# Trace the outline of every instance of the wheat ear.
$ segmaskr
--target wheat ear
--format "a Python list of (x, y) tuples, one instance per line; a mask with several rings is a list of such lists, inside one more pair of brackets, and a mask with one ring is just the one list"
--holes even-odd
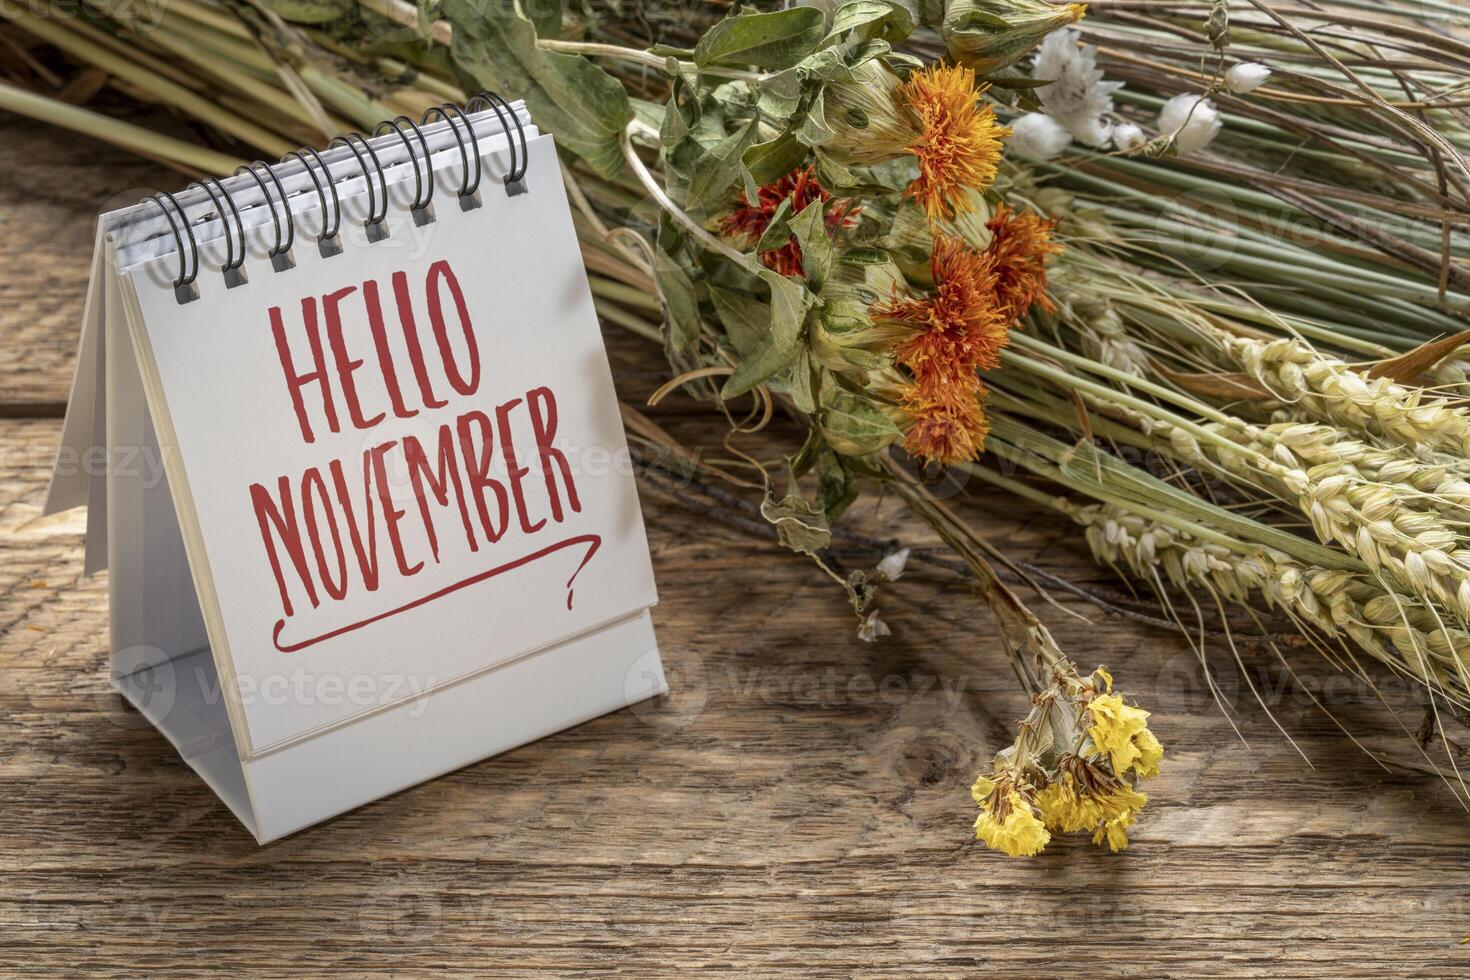
[(1217, 335), (1228, 358), (1282, 400), (1297, 404), (1316, 418), (1353, 427), (1418, 453), (1439, 449), (1461, 457), (1470, 456), (1470, 412), (1427, 394), (1424, 389), (1405, 386), (1384, 378), (1372, 378), (1339, 359), (1322, 354), (1294, 337), (1265, 341), (1221, 333)]
[[(1434, 679), (1442, 689), (1459, 679), (1459, 665), (1470, 659), (1470, 632), (1441, 625), (1433, 614), (1404, 597), (1391, 597), (1368, 575), (1305, 565), (1274, 549), (1256, 549), (1248, 556), (1149, 520), (1112, 504), (1078, 505), (1062, 499), (1055, 505), (1085, 529), (1086, 540), (1097, 561), (1126, 568), (1143, 581), (1152, 581), (1158, 568), (1179, 589), (1212, 588), (1225, 598), (1243, 605), (1255, 597), (1332, 637), (1348, 637), (1375, 658), (1418, 679)], [(1459, 697), (1466, 695), (1463, 683), (1456, 690)]]

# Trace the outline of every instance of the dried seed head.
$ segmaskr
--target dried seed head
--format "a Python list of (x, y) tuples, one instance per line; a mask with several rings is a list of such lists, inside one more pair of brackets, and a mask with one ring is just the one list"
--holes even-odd
[[(1328, 635), (1349, 637), (1371, 655), (1448, 690), (1457, 700), (1467, 698), (1459, 666), (1470, 663), (1470, 632), (1442, 625), (1448, 612), (1415, 594), (1384, 592), (1384, 580), (1372, 574), (1346, 570), (1304, 567), (1281, 552), (1263, 549), (1245, 556), (1212, 544), (1204, 544), (1183, 533), (1109, 505), (1077, 506), (1062, 500), (1058, 505), (1085, 529), (1085, 537), (1100, 562), (1126, 568), (1148, 582), (1161, 570), (1172, 584), (1183, 589), (1212, 589), (1232, 601), (1247, 603), (1257, 596)], [(1404, 561), (1395, 560), (1399, 574), (1408, 576), (1407, 567), (1433, 579), (1431, 564), (1449, 560), (1446, 556), (1430, 558), (1412, 552)], [(1470, 577), (1459, 578), (1458, 603), (1470, 612)], [(1116, 527), (1111, 541), (1102, 528)]]

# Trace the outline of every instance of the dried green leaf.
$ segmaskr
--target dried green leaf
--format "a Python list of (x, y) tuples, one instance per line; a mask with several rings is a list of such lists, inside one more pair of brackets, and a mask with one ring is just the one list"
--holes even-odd
[(758, 95), (757, 107), (764, 119), (772, 123), (783, 124), (799, 109), (803, 90), (799, 69), (792, 68), (766, 77), (755, 86)]
[(831, 535), (825, 515), (801, 496), (792, 494), (778, 500), (772, 495), (768, 495), (761, 505), (762, 516), (776, 528), (779, 541), (793, 551), (813, 555), (830, 545)]
[(812, 202), (790, 221), (790, 227), (801, 248), (804, 274), (808, 288), (814, 292), (820, 292), (830, 273), (834, 259), (834, 250), (826, 229), (826, 203), (820, 200)]
[(655, 275), (664, 301), (666, 345), (672, 352), (680, 352), (692, 346), (699, 336), (700, 320), (696, 291), (692, 280), (685, 268), (675, 258), (660, 250), (656, 254)]
[(891, 43), (902, 41), (911, 34), (915, 26), (913, 12), (901, 4), (882, 0), (850, 0), (837, 8), (833, 15), (832, 24), (823, 43), (830, 44), (840, 39), (851, 41), (878, 38)]
[(824, 187), (833, 192), (855, 187), (862, 183), (854, 172), (825, 152), (818, 151), (816, 167), (818, 179)]
[(675, 146), (691, 134), (692, 121), (697, 119), (697, 103), (692, 100), (683, 101), (679, 97), (680, 83), (675, 82), (661, 118), (659, 128), (661, 143), (665, 146)]
[(799, 76), (809, 81), (836, 82), (850, 82), (852, 78), (852, 65), (842, 50), (828, 47), (817, 51), (801, 61), (796, 70)]
[(769, 141), (752, 145), (745, 152), (742, 159), (750, 180), (755, 187), (763, 186), (775, 181), (801, 166), (806, 159), (809, 151), (797, 138), (795, 133), (789, 131)]
[(859, 479), (857, 473), (848, 465), (848, 461), (823, 443), (817, 459), (818, 473), (817, 502), (829, 522), (838, 520), (859, 494)]
[(694, 62), (701, 67), (720, 65), (733, 66), (751, 65), (770, 70), (779, 70), (795, 66), (822, 40), (825, 16), (814, 7), (795, 7), (774, 12), (740, 14), (722, 21), (705, 33), (695, 48)]
[(722, 397), (731, 398), (745, 393), (792, 364), (802, 350), (801, 343), (806, 312), (811, 302), (811, 295), (802, 285), (771, 270), (762, 268), (756, 273), (771, 289), (769, 329), (758, 349), (750, 356), (742, 360), (721, 388)]
[(788, 196), (779, 203), (756, 246), (756, 252), (770, 251), (784, 247), (790, 241), (791, 231), (789, 223), (792, 198)]
[(841, 387), (833, 386), (824, 392), (819, 420), (824, 437), (834, 450), (846, 456), (865, 456), (878, 451), (893, 443), (901, 433), (897, 426), (868, 399)]
[(798, 410), (810, 414), (816, 411), (817, 404), (815, 395), (817, 366), (813, 361), (809, 350), (802, 349), (793, 367), (789, 388), (793, 402)]
[(536, 31), (531, 22), (520, 15), (488, 14), (476, 0), (443, 0), (443, 15), (454, 26), (452, 52), (456, 65), (483, 88), (524, 97), (539, 125), (555, 134), (559, 143), (579, 156), (600, 173), (609, 177), (623, 169), (620, 136), (634, 114), (623, 85), (587, 58), (542, 51), (536, 47)]
[(808, 107), (806, 114), (796, 132), (797, 139), (803, 144), (810, 147), (821, 146), (831, 141), (833, 134), (826, 121), (824, 93), (819, 90)]
[(770, 319), (770, 309), (768, 304), (750, 295), (730, 290), (712, 284), (708, 287), (712, 303), (736, 353), (743, 361), (761, 346), (769, 331)]
[(756, 120), (752, 120), (739, 131), (704, 152), (692, 168), (686, 193), (686, 205), (691, 211), (725, 206), (733, 196), (732, 187), (739, 182), (742, 169), (742, 157), (754, 138), (757, 128)]

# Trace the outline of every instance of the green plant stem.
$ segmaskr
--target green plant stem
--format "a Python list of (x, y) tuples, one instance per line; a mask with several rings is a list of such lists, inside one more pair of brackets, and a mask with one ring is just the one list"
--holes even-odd
[(0, 82), (0, 108), (83, 134), (154, 159), (159, 159), (176, 166), (183, 166), (200, 173), (229, 174), (246, 161), (62, 102), (23, 90), (4, 82)]
[[(1054, 346), (1019, 332), (1013, 332), (1012, 343), (1046, 357), (1053, 358), (1062, 362), (1173, 403), (1181, 408), (1225, 426), (1239, 426), (1238, 420), (1180, 392)], [(1188, 421), (1176, 418), (1172, 422)], [(1113, 389), (1102, 389), (1109, 393)]]
[(658, 328), (639, 317), (606, 300), (600, 300), (594, 292), (594, 301), (598, 314), (617, 325), (645, 339), (659, 344), (663, 344), (663, 338)]
[(281, 155), (294, 147), (290, 142), (267, 130), (224, 110), (216, 103), (153, 73), (91, 41), (68, 31), (53, 21), (38, 17), (13, 6), (0, 9), (0, 16), (7, 17), (28, 32), (89, 63), (97, 66), (162, 100), (225, 132), (275, 155)]
[[(289, 93), (265, 80), (261, 73), (250, 71), (228, 57), (221, 56), (202, 59), (198, 63), (201, 70), (220, 80), (225, 90), (239, 93), (289, 117), (300, 117), (296, 101)], [(197, 43), (175, 33), (170, 29), (159, 27), (149, 36), (152, 42), (186, 62), (197, 57), (201, 49)], [(321, 134), (327, 139), (349, 127), (337, 120), (332, 120), (337, 130)]]
[(740, 266), (752, 272), (756, 271), (751, 259), (709, 232), (674, 203), (652, 175), (634, 149), (631, 140), (634, 134), (658, 142), (658, 134), (636, 119), (628, 124), (621, 137), (621, 145), (625, 159), (634, 173), (652, 198), (679, 224), (693, 237), (708, 249), (721, 255)]
[(592, 292), (597, 296), (612, 300), (625, 305), (656, 312), (661, 312), (661, 305), (656, 295), (613, 280), (594, 276), (590, 278)]
[[(1435, 285), (1367, 270), (1347, 267), (1330, 268), (1330, 261), (1319, 258), (1301, 260), (1279, 241), (1268, 246), (1243, 236), (1234, 239), (1210, 235), (1208, 244), (1200, 240), (1209, 234), (1197, 226), (1158, 216), (1151, 225), (1156, 230), (1175, 233), (1155, 236), (1145, 240), (1152, 246), (1183, 257), (1189, 263), (1213, 270), (1226, 269), (1262, 278), (1285, 282), (1303, 289), (1321, 285), (1327, 294), (1339, 297), (1361, 293), (1368, 297), (1390, 297), (1443, 306), (1461, 312), (1470, 311), (1470, 297), (1450, 291), (1441, 301)], [(1116, 209), (1107, 209), (1108, 217), (1120, 224), (1132, 223), (1131, 216)]]
[[(592, 57), (608, 57), (646, 66), (668, 74), (670, 59), (644, 50), (603, 43), (541, 39), (536, 43), (540, 49), (557, 53), (576, 54)], [(764, 80), (764, 75), (746, 70), (716, 66), (701, 66), (692, 62), (676, 61), (674, 66), (680, 71), (745, 81), (754, 83)]]
[[(1022, 449), (1003, 440), (997, 440), (993, 451), (1000, 457), (1031, 472), (1103, 503), (1115, 506), (1203, 541), (1219, 545), (1239, 554), (1250, 554), (1255, 547), (1215, 530), (1187, 520), (1172, 512), (1151, 507), (1134, 499), (1111, 493), (1095, 485), (1071, 478), (1065, 471), (1055, 465), (1042, 463)], [(966, 474), (997, 482), (1007, 479), (998, 474), (988, 475), (987, 468), (964, 463), (962, 467)], [(1039, 502), (1048, 504), (1052, 509), (1056, 509), (1053, 497)]]
[[(195, 60), (207, 59), (206, 66), (221, 56), (254, 73), (260, 78), (270, 80), (279, 78), (279, 67), (273, 58), (257, 45), (202, 26), (180, 23), (176, 17), (169, 29), (187, 40), (182, 56)], [(396, 114), (387, 107), (369, 98), (357, 87), (350, 85), (308, 63), (296, 71), (302, 81), (316, 96), (360, 126), (371, 126)], [(277, 107), (285, 106), (284, 112), (295, 112), (297, 104), (294, 99), (287, 97)], [(189, 46), (211, 50), (191, 51)]]

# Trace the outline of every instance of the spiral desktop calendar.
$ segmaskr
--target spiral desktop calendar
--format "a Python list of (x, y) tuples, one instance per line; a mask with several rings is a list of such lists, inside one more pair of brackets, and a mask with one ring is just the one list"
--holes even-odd
[(307, 149), (101, 217), (75, 379), (46, 512), (87, 505), (87, 570), (109, 569), (112, 680), (262, 843), (469, 763), (665, 691), (649, 610), (657, 598), (620, 416), (551, 135), (538, 132), (521, 105), (489, 96), (383, 124), (371, 138), (352, 133), (320, 152)]

